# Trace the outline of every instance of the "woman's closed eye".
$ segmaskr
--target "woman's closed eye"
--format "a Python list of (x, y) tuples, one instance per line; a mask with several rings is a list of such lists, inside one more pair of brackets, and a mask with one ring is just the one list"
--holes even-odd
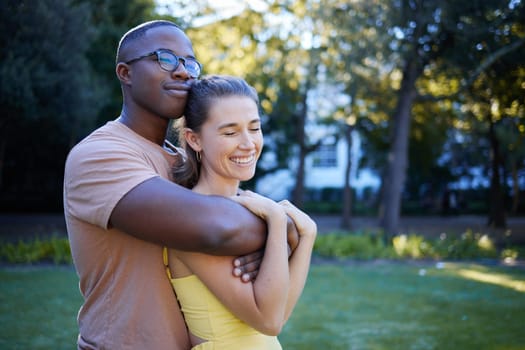
[(234, 136), (238, 133), (236, 131), (230, 130), (226, 130), (228, 131), (224, 131), (223, 134), (225, 136)]
[(248, 126), (249, 130), (252, 132), (257, 132), (261, 131), (261, 124), (259, 120), (253, 120)]

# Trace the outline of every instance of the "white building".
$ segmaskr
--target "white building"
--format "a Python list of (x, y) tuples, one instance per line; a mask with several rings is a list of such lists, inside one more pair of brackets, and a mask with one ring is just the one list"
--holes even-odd
[[(308, 155), (305, 161), (305, 186), (307, 189), (344, 188), (345, 173), (348, 148), (345, 140), (341, 139), (336, 141), (335, 137), (327, 139), (325, 143), (320, 146), (318, 150)], [(283, 169), (259, 179), (256, 186), (256, 191), (273, 199), (278, 200), (286, 198), (289, 199), (292, 190), (295, 184), (295, 177), (297, 165), (296, 162), (291, 164), (288, 169)], [(357, 196), (360, 197), (364, 188), (370, 187), (375, 189), (379, 188), (380, 183), (380, 179), (367, 169), (357, 172), (356, 167), (361, 156), (360, 139), (358, 134), (354, 133), (353, 138), (352, 157), (351, 180), (351, 187), (357, 191)], [(272, 162), (272, 159), (266, 159), (262, 161)], [(265, 158), (271, 158), (271, 155)]]
[[(311, 141), (323, 140), (323, 144), (314, 152), (308, 155), (305, 161), (305, 189), (344, 188), (345, 174), (347, 163), (348, 147), (346, 141), (342, 138), (337, 139), (334, 135), (338, 133), (338, 124), (326, 125), (318, 121), (328, 118), (333, 118), (338, 109), (343, 109), (346, 115), (350, 115), (350, 97), (344, 93), (344, 87), (330, 83), (323, 83), (325, 79), (323, 66), (318, 73), (318, 87), (309, 91), (307, 100), (308, 114), (305, 131)], [(289, 164), (288, 168), (266, 176), (257, 182), (256, 191), (276, 200), (290, 197), (291, 192), (295, 185), (297, 158)], [(351, 168), (351, 187), (356, 191), (359, 198), (364, 188), (371, 187), (378, 190), (381, 180), (369, 170), (363, 170), (357, 171), (357, 166), (362, 155), (361, 140), (358, 132), (352, 133)], [(265, 159), (261, 160), (262, 164), (275, 165), (274, 156), (266, 154)], [(272, 142), (272, 141), (265, 138), (265, 142)]]

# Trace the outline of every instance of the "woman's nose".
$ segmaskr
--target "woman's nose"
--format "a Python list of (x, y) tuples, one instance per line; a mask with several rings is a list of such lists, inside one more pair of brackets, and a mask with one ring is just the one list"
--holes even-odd
[(254, 138), (247, 132), (243, 132), (241, 135), (242, 138), (239, 146), (243, 148), (253, 148), (255, 144)]

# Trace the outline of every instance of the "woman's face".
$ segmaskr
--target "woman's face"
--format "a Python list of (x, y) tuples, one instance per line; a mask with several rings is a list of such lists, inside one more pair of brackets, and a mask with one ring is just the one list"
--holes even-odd
[(238, 181), (245, 181), (251, 179), (254, 175), (257, 161), (261, 153), (263, 145), (263, 138), (260, 119), (256, 103), (248, 97), (242, 96), (229, 96), (224, 98), (220, 98), (213, 101), (206, 122), (202, 125), (201, 132), (197, 135), (201, 149), (201, 176), (208, 180), (213, 180), (216, 185), (234, 183), (238, 185)]

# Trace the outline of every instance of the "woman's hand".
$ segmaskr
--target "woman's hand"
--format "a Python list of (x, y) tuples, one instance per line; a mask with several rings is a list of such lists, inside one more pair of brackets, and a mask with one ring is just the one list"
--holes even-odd
[(243, 191), (238, 195), (230, 198), (233, 200), (244, 206), (254, 214), (265, 220), (268, 224), (273, 220), (285, 218), (285, 212), (283, 207), (274, 201), (268, 198), (255, 193), (251, 191)]
[(294, 222), (300, 237), (315, 237), (317, 234), (317, 226), (315, 222), (305, 213), (297, 208), (297, 207), (287, 200), (285, 200), (278, 202), (284, 209), (286, 213)]

